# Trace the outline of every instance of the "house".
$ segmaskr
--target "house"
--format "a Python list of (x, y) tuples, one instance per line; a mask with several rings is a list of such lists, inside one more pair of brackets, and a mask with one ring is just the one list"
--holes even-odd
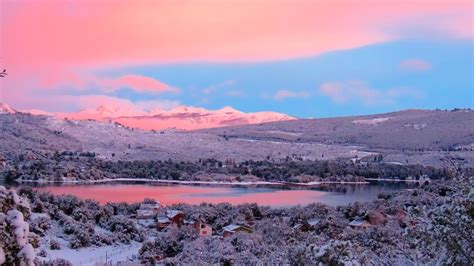
[(368, 220), (371, 225), (382, 225), (386, 224), (388, 220), (388, 216), (383, 212), (379, 211), (372, 211), (368, 213)]
[(238, 232), (249, 233), (253, 233), (253, 229), (249, 227), (242, 225), (231, 224), (224, 227), (223, 228), (223, 236), (226, 237), (230, 236)]
[(175, 224), (179, 226), (183, 224), (184, 222), (184, 214), (182, 211), (174, 210), (167, 210), (166, 214), (167, 218), (171, 221), (171, 223)]
[(293, 227), (294, 230), (307, 231), (314, 230), (319, 223), (320, 225), (320, 220), (318, 219), (310, 219), (306, 221), (303, 221), (305, 222), (295, 224)]
[(139, 219), (153, 219), (156, 215), (157, 214), (160, 207), (160, 203), (158, 202), (156, 203), (142, 203), (136, 213), (136, 218)]
[(137, 219), (137, 223), (142, 226), (150, 228), (153, 228), (155, 224), (155, 219), (153, 218), (148, 218), (146, 219)]
[(368, 221), (357, 219), (354, 220), (349, 223), (349, 225), (350, 227), (355, 228), (366, 228), (370, 227), (370, 223), (366, 222)]
[(138, 209), (136, 213), (136, 218), (139, 219), (152, 219), (154, 218), (156, 214), (151, 210)]
[(156, 213), (157, 213), (160, 208), (161, 207), (160, 202), (155, 202), (157, 203), (141, 203), (140, 205), (140, 209), (147, 210), (151, 210)]
[(164, 216), (158, 216), (157, 219), (157, 229), (161, 231), (162, 230), (166, 228), (171, 224), (171, 220), (168, 217)]
[(198, 221), (194, 223), (194, 228), (195, 228), (198, 235), (201, 236), (212, 236), (212, 231), (213, 231), (211, 226), (200, 221)]

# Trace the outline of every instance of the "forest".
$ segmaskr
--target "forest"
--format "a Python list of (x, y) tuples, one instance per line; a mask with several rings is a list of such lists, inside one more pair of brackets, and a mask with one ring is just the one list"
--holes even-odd
[[(212, 159), (200, 159), (196, 162), (165, 160), (137, 160), (133, 161), (111, 160), (103, 160), (96, 157), (94, 153), (88, 152), (76, 153), (78, 152), (61, 152), (41, 154), (33, 157), (20, 155), (16, 159), (9, 162), (0, 172), (7, 183), (18, 181), (33, 180), (51, 180), (59, 182), (66, 180), (81, 181), (122, 178), (177, 180), (199, 180), (212, 181), (218, 177), (227, 181), (235, 182), (253, 180), (302, 183), (314, 181), (328, 180), (333, 181), (360, 181), (366, 179), (415, 179), (428, 178), (432, 180), (447, 179), (451, 178), (452, 172), (448, 171), (446, 167), (440, 168), (418, 165), (404, 165), (384, 162), (382, 155), (363, 160), (350, 160), (346, 159), (328, 160), (303, 160), (299, 158), (288, 158), (278, 161), (272, 160), (256, 161), (250, 160), (239, 162), (229, 159), (222, 160)], [(469, 174), (474, 174), (474, 169), (470, 168), (462, 169)]]

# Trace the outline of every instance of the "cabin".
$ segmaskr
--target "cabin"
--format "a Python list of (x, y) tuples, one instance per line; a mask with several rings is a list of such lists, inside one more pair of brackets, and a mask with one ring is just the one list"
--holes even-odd
[(200, 221), (198, 221), (194, 223), (194, 227), (196, 231), (199, 236), (212, 236), (212, 233), (213, 231), (211, 226)]
[(157, 213), (160, 208), (161, 207), (160, 202), (155, 202), (157, 203), (141, 203), (140, 205), (140, 209), (147, 210), (151, 210), (156, 213)]
[(136, 213), (136, 218), (139, 219), (154, 219), (154, 218), (158, 212), (158, 211), (160, 207), (160, 203), (142, 203)]
[(180, 226), (184, 223), (184, 214), (182, 211), (174, 210), (167, 210), (166, 215), (167, 217), (171, 222), (172, 223), (177, 225)]
[(371, 225), (384, 225), (386, 224), (388, 220), (388, 216), (384, 212), (378, 211), (372, 211), (368, 213), (368, 220)]
[(370, 223), (369, 223), (365, 220), (356, 219), (356, 220), (351, 221), (349, 224), (350, 227), (358, 229), (358, 228), (362, 228), (363, 229), (367, 228), (371, 226)]
[(151, 210), (148, 210), (138, 209), (136, 213), (136, 218), (139, 219), (152, 219), (154, 218), (156, 214)]
[(223, 236), (226, 237), (230, 236), (238, 232), (247, 233), (253, 233), (253, 229), (249, 227), (242, 225), (231, 224), (224, 227), (223, 228)]
[(150, 228), (153, 228), (155, 224), (155, 219), (153, 218), (148, 218), (146, 219), (137, 219), (137, 223), (142, 226)]
[(158, 216), (157, 219), (157, 229), (160, 231), (164, 230), (166, 228), (171, 224), (171, 220), (168, 217), (164, 216)]
[(305, 222), (295, 224), (293, 227), (294, 230), (307, 231), (314, 230), (319, 223), (320, 225), (320, 220), (318, 219), (310, 219), (306, 221), (303, 221)]

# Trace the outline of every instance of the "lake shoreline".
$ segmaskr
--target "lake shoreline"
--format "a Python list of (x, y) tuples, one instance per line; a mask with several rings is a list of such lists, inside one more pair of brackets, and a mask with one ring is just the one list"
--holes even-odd
[(303, 183), (271, 181), (246, 181), (242, 182), (214, 181), (176, 180), (157, 179), (137, 178), (107, 178), (109, 179), (93, 180), (71, 180), (67, 181), (43, 180), (22, 180), (17, 182), (17, 184), (54, 185), (89, 185), (98, 184), (121, 183), (126, 183), (130, 182), (137, 183), (162, 184), (177, 185), (198, 185), (221, 186), (239, 186), (243, 187), (262, 186), (280, 186), (303, 187), (313, 187), (325, 185), (366, 185), (372, 182), (393, 182), (416, 183), (421, 183), (426, 181), (431, 182), (431, 180), (421, 180), (385, 179), (367, 178), (363, 181), (316, 181)]
[(156, 179), (130, 178), (115, 178), (113, 179), (91, 180), (86, 181), (78, 180), (63, 181), (47, 180), (22, 180), (17, 182), (17, 184), (32, 184), (43, 185), (41, 184), (49, 185), (53, 184), (64, 185), (87, 185), (98, 184), (117, 183), (128, 182), (147, 183), (154, 184), (152, 183), (179, 185), (204, 185), (227, 186), (263, 186), (267, 185), (274, 186), (293, 186), (297, 187), (299, 186), (304, 187), (317, 186), (329, 184), (366, 185), (371, 183), (367, 181), (318, 181), (303, 183), (288, 182), (268, 181), (255, 181), (233, 182), (207, 181), (195, 181)]

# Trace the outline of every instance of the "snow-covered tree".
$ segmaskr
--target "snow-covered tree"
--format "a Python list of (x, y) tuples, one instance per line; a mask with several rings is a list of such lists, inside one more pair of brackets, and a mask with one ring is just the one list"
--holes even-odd
[(4, 187), (0, 185), (0, 263), (4, 263), (8, 265), (34, 265), (35, 255), (33, 247), (29, 241), (29, 226), (24, 217), (30, 217), (30, 210), (28, 202), (23, 198), (19, 197), (16, 192), (12, 190), (8, 190)]

